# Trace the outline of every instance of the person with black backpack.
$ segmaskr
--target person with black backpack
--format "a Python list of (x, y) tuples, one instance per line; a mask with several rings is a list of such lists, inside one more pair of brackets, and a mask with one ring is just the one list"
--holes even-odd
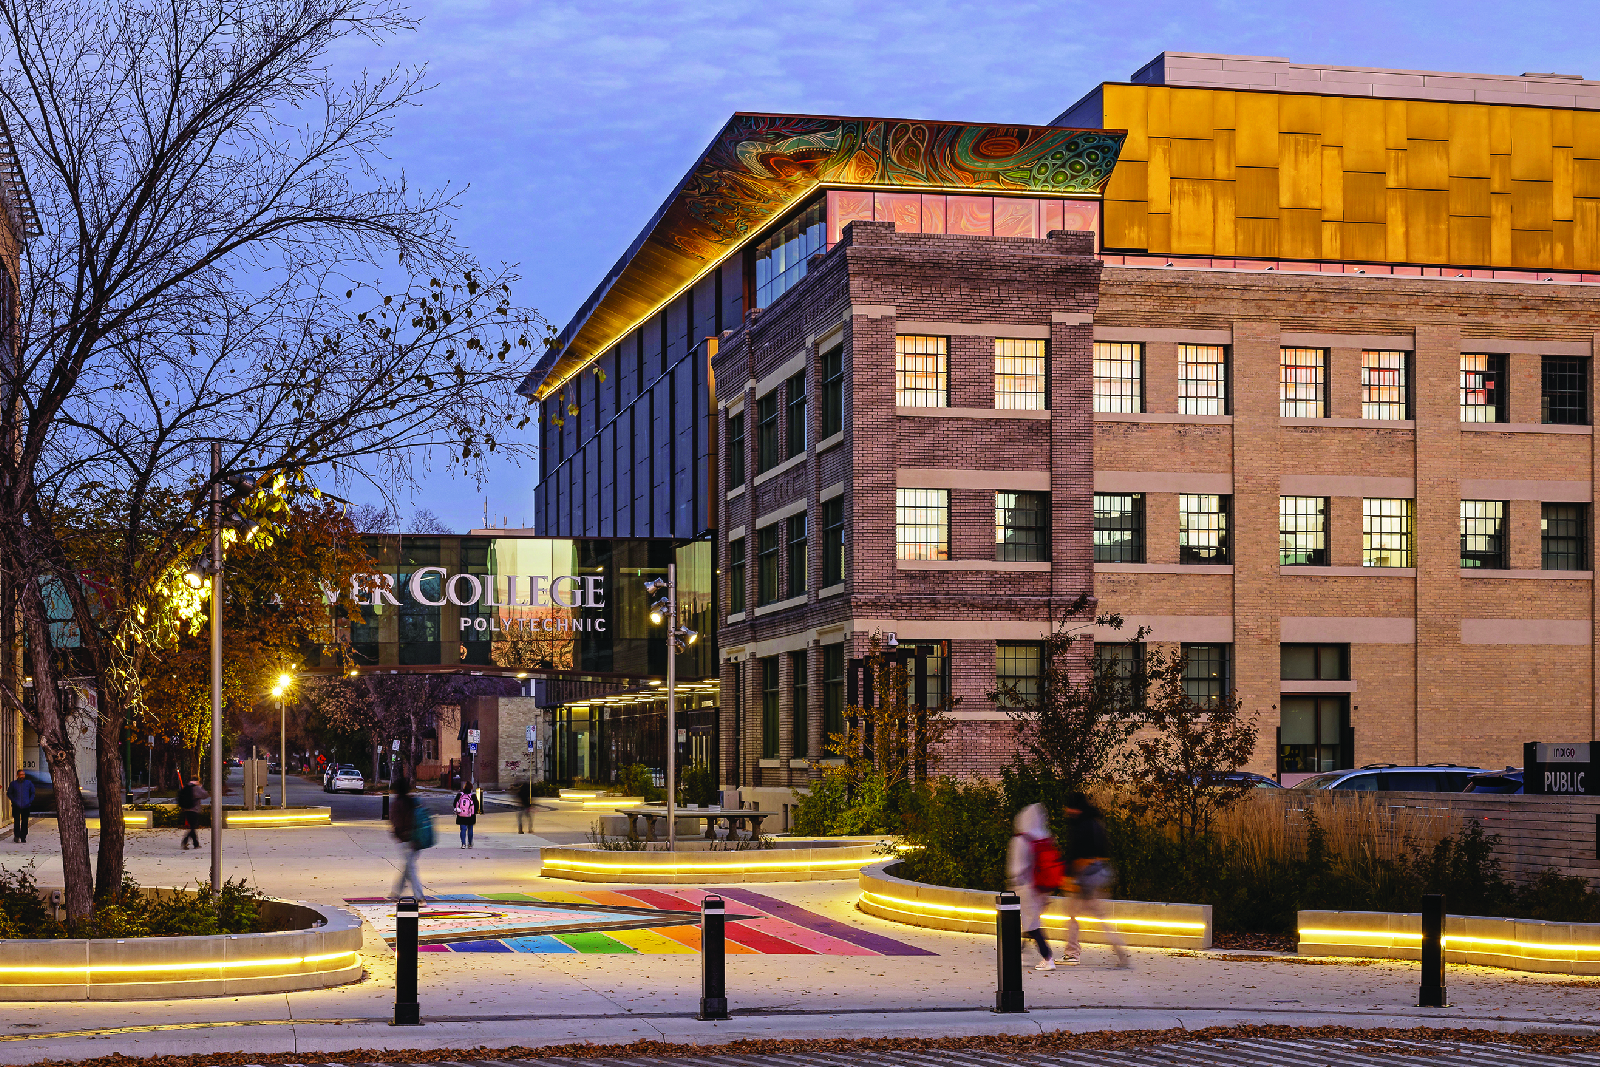
[(425, 892), (417, 869), (418, 853), (434, 844), (434, 836), (431, 815), (411, 793), (409, 784), (405, 778), (397, 778), (394, 783), (391, 810), (391, 831), (401, 846), (402, 870), (392, 895), (398, 899), (409, 882), (415, 889), (415, 897), (419, 903), (425, 899)]
[(1032, 937), (1042, 958), (1034, 969), (1041, 971), (1055, 970), (1056, 965), (1042, 928), (1042, 912), (1049, 899), (1060, 891), (1065, 872), (1059, 848), (1049, 831), (1047, 815), (1043, 805), (1035, 803), (1023, 808), (1014, 819), (1014, 833), (1008, 851), (1007, 868), (1009, 884), (1018, 897), (1021, 905), (1021, 926), (1025, 937)]
[(1119, 970), (1131, 967), (1131, 958), (1125, 942), (1109, 919), (1102, 902), (1115, 878), (1115, 871), (1109, 859), (1109, 838), (1100, 812), (1083, 793), (1073, 793), (1067, 798), (1063, 811), (1069, 820), (1067, 858), (1072, 889), (1068, 896), (1068, 958), (1076, 962), (1079, 952), (1079, 915), (1091, 918), (1096, 922), (1115, 951)]

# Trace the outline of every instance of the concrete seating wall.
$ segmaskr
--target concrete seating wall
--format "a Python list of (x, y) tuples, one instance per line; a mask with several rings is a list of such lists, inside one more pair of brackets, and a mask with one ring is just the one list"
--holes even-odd
[[(1446, 915), (1444, 937), (1446, 963), (1501, 967), (1523, 971), (1585, 975), (1600, 975), (1600, 924), (1574, 924), (1505, 918)], [(1392, 913), (1306, 910), (1298, 913), (1298, 953), (1310, 956), (1353, 957), (1421, 960), (1421, 913)]]
[(855, 878), (860, 868), (878, 858), (874, 844), (850, 844), (826, 846), (785, 845), (779, 848), (736, 851), (616, 851), (576, 848), (546, 848), (541, 851), (543, 877), (577, 881), (640, 884), (678, 884), (842, 880)]
[[(920, 927), (993, 935), (997, 893), (930, 885), (906, 880), (893, 873), (899, 861), (890, 861), (863, 868), (860, 872), (858, 910), (877, 917)], [(1213, 925), (1211, 905), (1107, 900), (1102, 902), (1110, 921), (1128, 944), (1138, 946), (1201, 949), (1212, 947)], [(1067, 900), (1057, 897), (1045, 909), (1043, 919), (1047, 935), (1054, 939), (1064, 938), (1069, 918)], [(1104, 930), (1093, 920), (1080, 918), (1081, 941), (1088, 943), (1107, 943)]]

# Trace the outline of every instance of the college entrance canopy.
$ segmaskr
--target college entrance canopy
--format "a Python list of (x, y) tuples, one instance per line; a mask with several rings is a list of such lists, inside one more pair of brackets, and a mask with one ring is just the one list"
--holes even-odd
[(711, 542), (678, 542), (668, 539), (578, 539), (514, 536), (394, 535), (367, 535), (374, 573), (358, 575), (349, 588), (324, 591), (337, 626), (349, 625), (349, 657), (323, 654), (312, 661), (321, 672), (450, 672), (611, 682), (662, 677), (666, 671), (665, 627), (650, 624), (645, 581), (666, 575), (668, 563), (676, 562), (681, 620), (705, 636), (677, 660), (679, 678), (700, 679), (716, 673)]

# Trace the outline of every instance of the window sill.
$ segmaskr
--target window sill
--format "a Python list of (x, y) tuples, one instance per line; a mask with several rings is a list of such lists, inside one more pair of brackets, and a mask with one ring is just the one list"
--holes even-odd
[(762, 758), (758, 760), (758, 766), (762, 768), (783, 768), (784, 762), (779, 758)]
[(808, 598), (804, 595), (799, 596), (761, 606), (756, 607), (753, 614), (757, 617), (792, 608), (805, 605)]
[(1093, 565), (1096, 573), (1160, 573), (1183, 574), (1231, 574), (1235, 571), (1233, 565), (1159, 564), (1145, 564), (1097, 562)]
[(1169, 413), (1123, 413), (1095, 412), (1094, 419), (1098, 422), (1124, 422), (1128, 423), (1233, 425), (1234, 417), (1230, 415), (1212, 416)]
[(727, 615), (724, 622), (729, 625), (746, 620), (746, 612), (739, 612)]
[(1415, 420), (1380, 420), (1353, 418), (1317, 418), (1279, 417), (1280, 426), (1287, 427), (1371, 428), (1375, 429), (1414, 430), (1416, 425)]
[(1329, 693), (1355, 693), (1357, 689), (1357, 682), (1353, 680), (1341, 680), (1281, 679), (1280, 684), (1280, 694), (1289, 695)]
[(1462, 568), (1459, 573), (1461, 578), (1473, 578), (1496, 579), (1592, 580), (1594, 576), (1593, 570), (1525, 570), (1474, 568)]
[(818, 600), (844, 594), (846, 588), (846, 584), (842, 582), (824, 588), (818, 592)]
[(841, 429), (840, 431), (824, 439), (817, 444), (815, 450), (819, 455), (825, 451), (843, 443), (844, 439), (844, 434)]
[(908, 407), (896, 406), (895, 411), (896, 416), (913, 417), (1000, 419), (1016, 419), (1048, 421), (1051, 417), (1050, 410), (976, 408), (970, 407)]
[(1587, 425), (1545, 424), (1481, 423), (1463, 422), (1459, 424), (1462, 431), (1518, 433), (1538, 433), (1592, 435), (1594, 427)]
[(740, 486), (728, 491), (725, 495), (725, 499), (732, 500), (746, 492), (746, 486), (742, 484)]
[(775, 467), (756, 476), (751, 483), (757, 486), (803, 463), (806, 458), (806, 453), (801, 453), (786, 460)]
[(1392, 577), (1415, 577), (1417, 572), (1415, 568), (1366, 566), (1329, 566), (1283, 565), (1280, 569), (1281, 576), (1321, 576), (1344, 577), (1379, 576)]
[(1050, 571), (1052, 565), (1049, 561), (1031, 562), (1022, 562), (987, 560), (908, 560), (896, 559), (897, 570), (961, 571), (1018, 572), (1035, 572), (1046, 573)]

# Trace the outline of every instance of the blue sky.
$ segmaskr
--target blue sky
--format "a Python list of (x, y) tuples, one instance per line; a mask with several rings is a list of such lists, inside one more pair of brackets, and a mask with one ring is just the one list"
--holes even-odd
[[(394, 170), (425, 186), (465, 186), (457, 232), (483, 261), (518, 264), (521, 299), (562, 327), (729, 115), (737, 110), (887, 116), (1026, 123), (1047, 122), (1099, 81), (1124, 79), (1162, 50), (1276, 55), (1306, 62), (1512, 74), (1544, 70), (1600, 77), (1592, 33), (1599, 19), (1585, 3), (1459, 3), (1353, 0), (1336, 3), (1253, 2), (981, 3), (936, 0), (907, 4), (815, 0), (811, 2), (517, 3), (506, 0), (420, 0), (410, 6), (422, 27), (381, 47), (348, 47), (335, 56), (340, 69), (425, 64), (434, 87), (397, 124), (389, 148)], [(501, 464), (482, 488), (442, 472), (424, 473), (417, 493), (401, 495), (401, 515), (427, 505), (459, 531), (482, 524), (486, 494), (493, 525), (529, 521), (534, 467)]]

